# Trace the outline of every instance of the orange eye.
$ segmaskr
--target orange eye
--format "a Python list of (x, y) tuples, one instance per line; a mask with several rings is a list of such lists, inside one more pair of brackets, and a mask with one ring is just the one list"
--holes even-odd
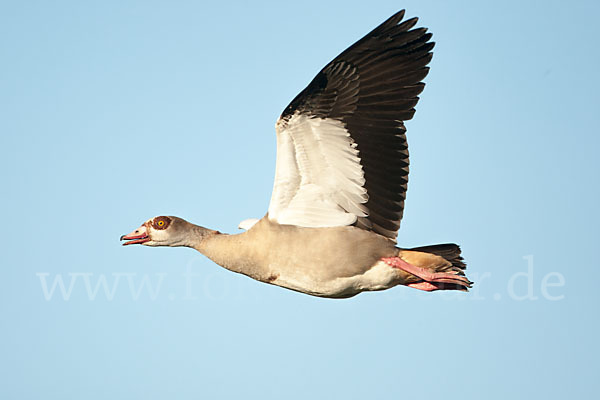
[(157, 217), (152, 221), (152, 225), (154, 229), (156, 229), (163, 230), (168, 228), (171, 221), (169, 217), (163, 216), (159, 216), (161, 217)]

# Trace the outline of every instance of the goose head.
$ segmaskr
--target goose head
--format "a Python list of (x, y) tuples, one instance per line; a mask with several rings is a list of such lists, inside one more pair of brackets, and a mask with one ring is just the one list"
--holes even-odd
[(190, 235), (193, 231), (194, 225), (180, 218), (172, 216), (157, 216), (145, 222), (138, 228), (129, 234), (121, 236), (120, 240), (125, 241), (122, 245), (140, 244), (148, 246), (187, 246)]

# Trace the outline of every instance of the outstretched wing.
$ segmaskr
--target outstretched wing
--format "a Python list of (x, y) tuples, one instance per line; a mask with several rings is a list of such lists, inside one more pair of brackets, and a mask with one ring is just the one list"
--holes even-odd
[(396, 237), (402, 216), (407, 187), (409, 158), (403, 121), (411, 119), (424, 85), (422, 81), (428, 73), (434, 43), (430, 41), (432, 35), (423, 28), (412, 29), (417, 21), (417, 17), (402, 22), (404, 10), (394, 15), (343, 52), (321, 70), (313, 80), (288, 106), (277, 121), (277, 158), (274, 188), (269, 208), (269, 218), (281, 224), (289, 224), (307, 227), (324, 227), (352, 225), (381, 234), (391, 239)]

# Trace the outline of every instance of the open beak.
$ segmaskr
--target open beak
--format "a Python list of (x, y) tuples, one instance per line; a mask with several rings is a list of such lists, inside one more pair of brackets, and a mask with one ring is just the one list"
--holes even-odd
[(148, 234), (146, 225), (143, 225), (137, 229), (129, 234), (120, 236), (121, 241), (125, 240), (126, 242), (122, 245), (142, 244), (151, 240)]

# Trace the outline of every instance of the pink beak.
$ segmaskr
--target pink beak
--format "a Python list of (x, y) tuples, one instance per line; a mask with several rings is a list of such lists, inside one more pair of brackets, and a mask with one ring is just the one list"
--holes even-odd
[(151, 240), (147, 232), (147, 228), (144, 223), (144, 225), (129, 234), (120, 236), (120, 241), (124, 240), (128, 241), (122, 244), (124, 245), (137, 244), (141, 244), (147, 242)]

